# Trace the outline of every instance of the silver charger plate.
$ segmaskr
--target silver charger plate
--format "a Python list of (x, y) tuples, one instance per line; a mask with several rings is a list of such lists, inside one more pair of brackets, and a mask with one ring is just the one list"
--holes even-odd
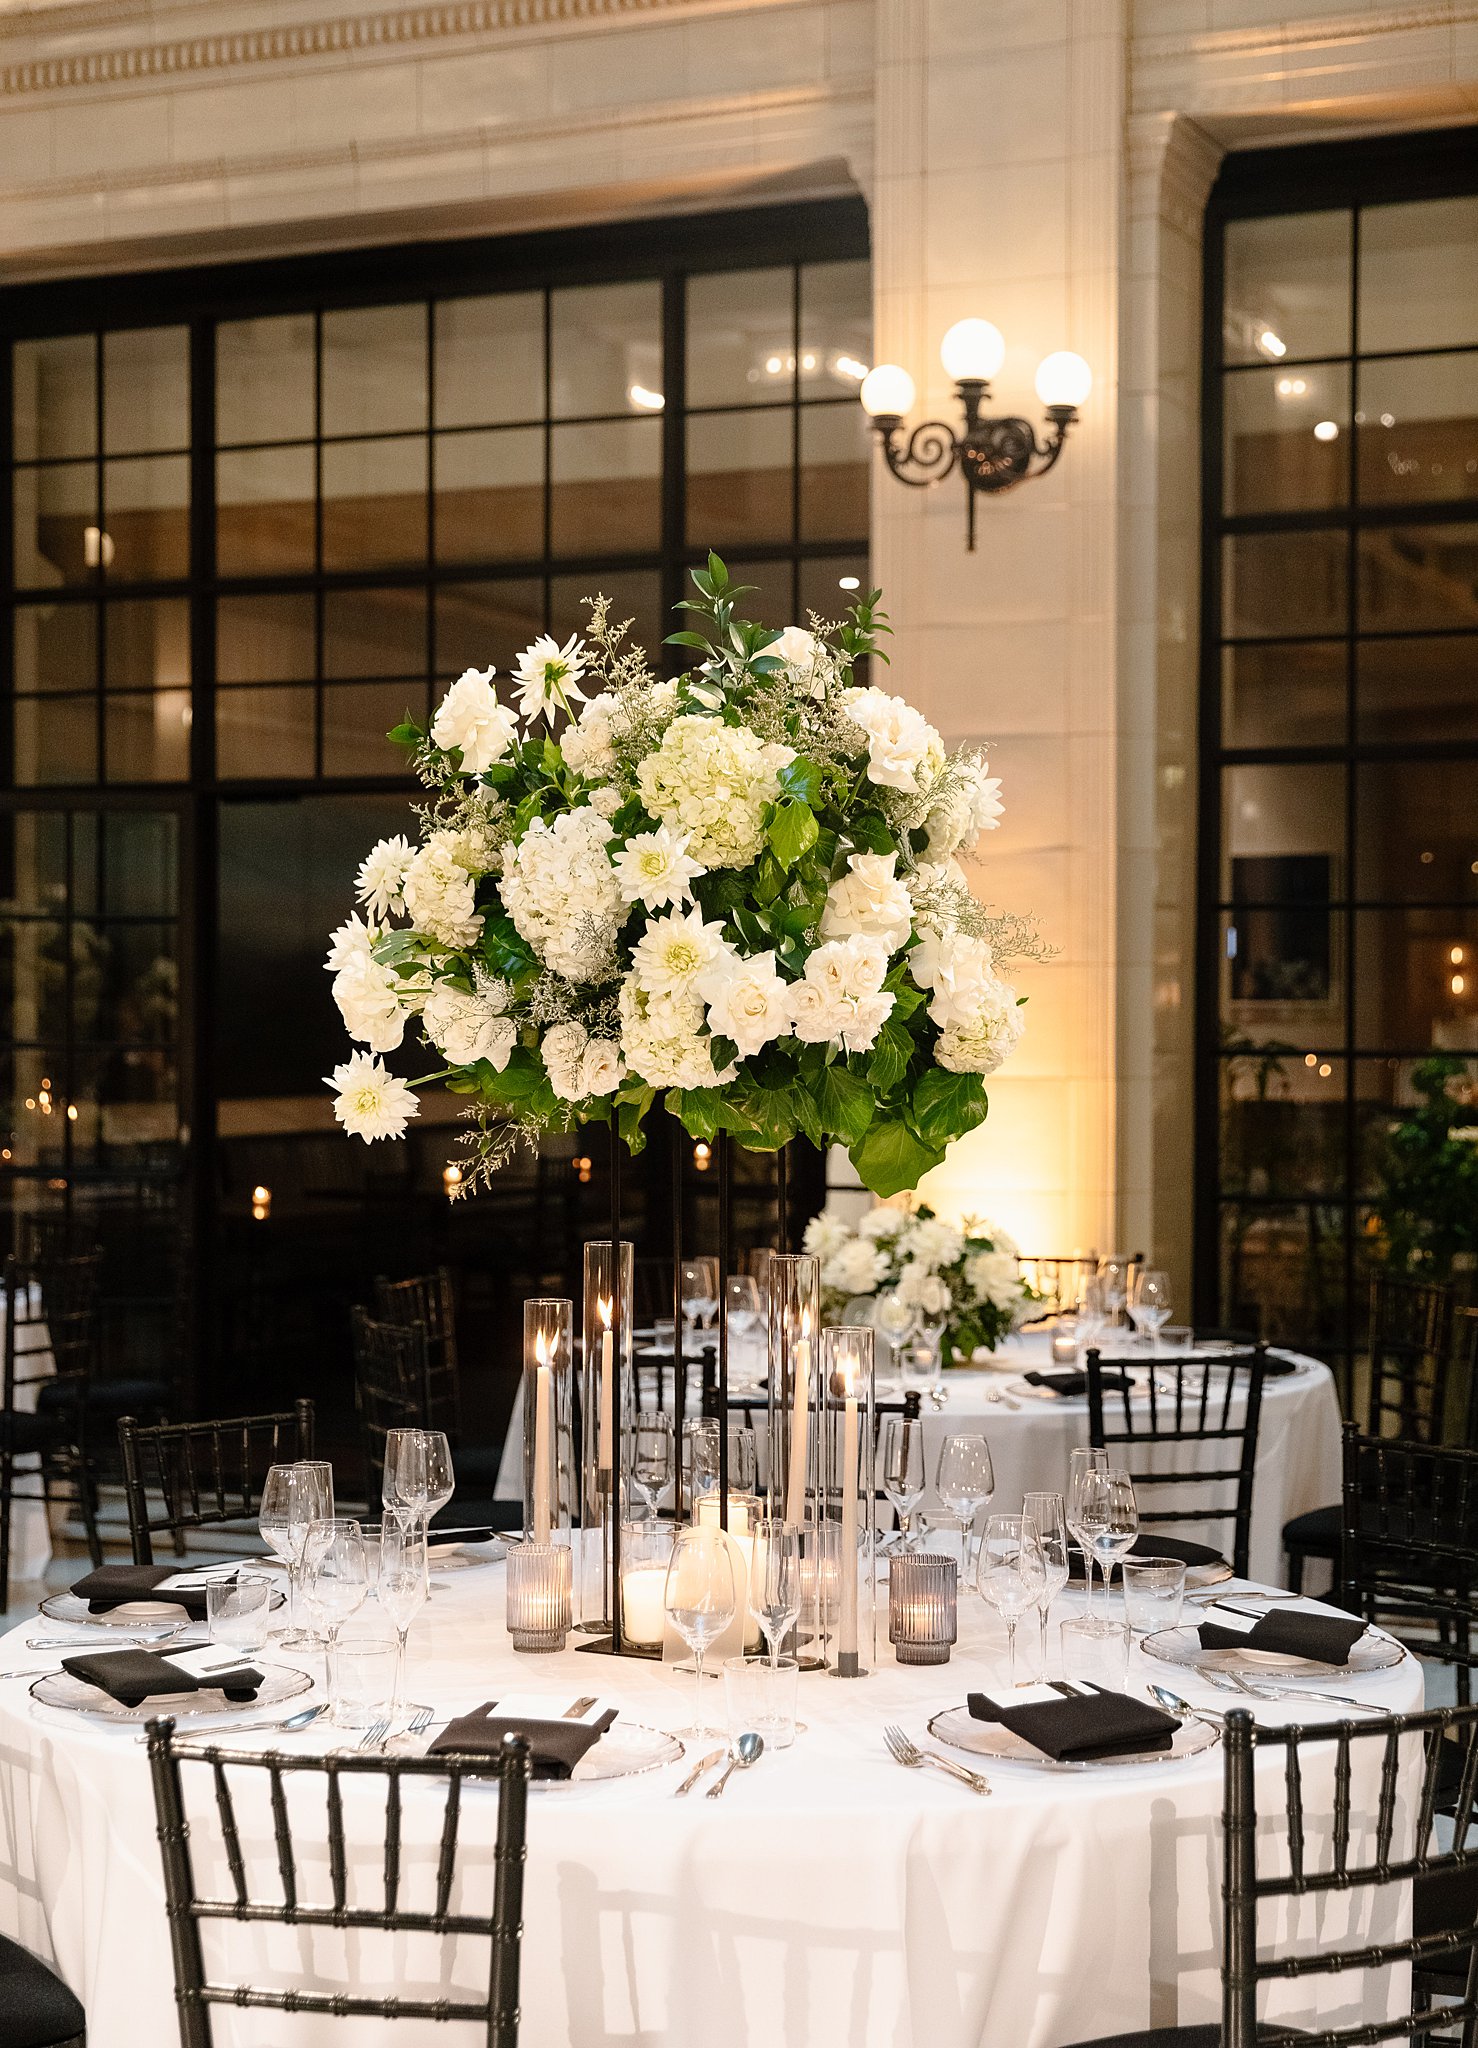
[(434, 1574), (454, 1573), (499, 1562), (507, 1555), (507, 1545), (501, 1538), (494, 1538), (485, 1542), (449, 1544), (442, 1546), (432, 1545), (429, 1554), (429, 1568)]
[(609, 1782), (641, 1775), (682, 1760), (686, 1747), (677, 1737), (641, 1724), (617, 1720), (581, 1759), (568, 1779), (531, 1779), (531, 1789), (537, 1792), (559, 1792), (597, 1783)]
[[(52, 1594), (40, 1603), (39, 1612), (49, 1619), (68, 1626), (89, 1626), (135, 1633), (157, 1628), (161, 1632), (192, 1620), (179, 1603), (168, 1599), (135, 1601), (101, 1612), (92, 1612), (86, 1600), (70, 1592)], [(269, 1601), (274, 1612), (285, 1605), (285, 1594), (275, 1589)], [(192, 1625), (204, 1627), (204, 1616)]]
[(1022, 1738), (999, 1724), (974, 1720), (966, 1705), (938, 1712), (928, 1723), (929, 1732), (950, 1747), (997, 1761), (1012, 1761), (1050, 1772), (1076, 1772), (1124, 1765), (1163, 1764), (1200, 1754), (1220, 1740), (1218, 1729), (1202, 1721), (1182, 1722), (1175, 1731), (1169, 1748), (1086, 1759), (1062, 1761), (1047, 1757)]
[(44, 1705), (105, 1720), (141, 1725), (164, 1714), (177, 1720), (223, 1718), (273, 1708), (311, 1689), (314, 1680), (309, 1674), (293, 1668), (269, 1664), (253, 1664), (262, 1674), (262, 1683), (253, 1701), (231, 1701), (217, 1688), (205, 1688), (192, 1693), (153, 1696), (136, 1706), (127, 1706), (111, 1698), (106, 1692), (64, 1671), (43, 1675), (29, 1687), (31, 1697)]
[(1147, 1635), (1140, 1644), (1147, 1654), (1165, 1662), (1190, 1669), (1227, 1672), (1251, 1677), (1277, 1675), (1317, 1678), (1358, 1676), (1392, 1668), (1401, 1663), (1405, 1653), (1397, 1642), (1387, 1636), (1369, 1631), (1352, 1646), (1347, 1663), (1338, 1666), (1292, 1655), (1235, 1647), (1208, 1649), (1201, 1646), (1197, 1627), (1184, 1626)]

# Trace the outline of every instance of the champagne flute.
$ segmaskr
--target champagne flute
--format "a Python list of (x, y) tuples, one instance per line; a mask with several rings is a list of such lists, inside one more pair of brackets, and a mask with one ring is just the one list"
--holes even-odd
[(922, 1422), (910, 1417), (889, 1416), (884, 1418), (880, 1447), (881, 1461), (881, 1481), (885, 1494), (899, 1517), (898, 1549), (906, 1553), (914, 1547), (911, 1525), (913, 1513), (926, 1490), (925, 1449)]
[(1077, 1542), (1084, 1559), (1084, 1573), (1087, 1591), (1087, 1610), (1090, 1615), (1093, 1610), (1093, 1554), (1090, 1541), (1085, 1531), (1081, 1513), (1085, 1489), (1089, 1475), (1096, 1472), (1106, 1473), (1110, 1467), (1106, 1448), (1079, 1447), (1071, 1450), (1069, 1464), (1069, 1483), (1066, 1504), (1067, 1525)]
[(1139, 1516), (1132, 1482), (1126, 1472), (1119, 1469), (1092, 1473), (1085, 1483), (1081, 1512), (1083, 1526), (1104, 1574), (1106, 1614), (1114, 1563), (1131, 1551), (1138, 1534)]
[(674, 1478), (674, 1441), (672, 1420), (663, 1410), (641, 1410), (631, 1425), (630, 1439), (631, 1453), (629, 1464), (632, 1485), (641, 1494), (645, 1509), (644, 1520), (656, 1520), (660, 1498)]
[(1064, 1502), (1061, 1494), (1034, 1490), (1024, 1496), (1023, 1511), (1036, 1525), (1044, 1562), (1044, 1587), (1038, 1604), (1039, 1622), (1039, 1679), (1045, 1683), (1047, 1667), (1047, 1637), (1051, 1603), (1068, 1582), (1070, 1574), (1068, 1535)]
[(332, 1468), (325, 1461), (296, 1461), (270, 1467), (265, 1477), (259, 1511), (259, 1530), (265, 1542), (287, 1565), (289, 1585), (288, 1629), (280, 1639), (280, 1647), (303, 1647), (313, 1643), (313, 1635), (299, 1626), (299, 1598), (301, 1594), (304, 1550), (310, 1523), (333, 1516)]
[(751, 1425), (729, 1424), (727, 1432), (728, 1456), (728, 1481), (731, 1490), (755, 1495), (758, 1491), (758, 1464), (756, 1435)]
[(707, 1739), (702, 1688), (705, 1650), (725, 1631), (737, 1611), (739, 1595), (730, 1547), (724, 1532), (710, 1526), (691, 1526), (679, 1530), (669, 1563), (664, 1594), (664, 1609), (694, 1655), (696, 1679), (694, 1727), (684, 1733), (699, 1742)]
[(799, 1618), (802, 1600), (802, 1533), (800, 1528), (777, 1517), (760, 1519), (754, 1530), (749, 1588), (749, 1609), (763, 1630), (768, 1646), (772, 1668), (777, 1667), (782, 1643)]
[(725, 1309), (728, 1338), (728, 1361), (731, 1376), (753, 1385), (762, 1372), (761, 1359), (763, 1355), (763, 1313), (758, 1282), (754, 1277), (744, 1274), (732, 1274), (727, 1279), (725, 1293)]
[(333, 1689), (332, 1671), (341, 1627), (363, 1606), (369, 1591), (368, 1559), (360, 1521), (335, 1517), (310, 1523), (305, 1546), (305, 1589), (309, 1607), (326, 1633), (325, 1682), (330, 1694)]
[(1000, 1613), (1007, 1627), (1008, 1686), (1013, 1689), (1017, 1683), (1015, 1645), (1017, 1626), (1022, 1615), (1040, 1603), (1046, 1580), (1046, 1568), (1035, 1522), (1030, 1517), (1013, 1515), (989, 1515), (978, 1556), (976, 1583), (981, 1596)]
[(1136, 1275), (1128, 1310), (1131, 1321), (1141, 1335), (1148, 1333), (1152, 1357), (1157, 1358), (1159, 1354), (1159, 1331), (1172, 1314), (1172, 1295), (1169, 1274), (1160, 1269), (1144, 1268)]
[(975, 1516), (980, 1508), (988, 1503), (996, 1488), (989, 1444), (983, 1434), (951, 1433), (943, 1439), (936, 1475), (936, 1490), (944, 1506), (962, 1520), (961, 1547), (961, 1582), (969, 1580), (971, 1546)]
[(1085, 1282), (1076, 1307), (1076, 1333), (1078, 1361), (1080, 1365), (1086, 1350), (1095, 1348), (1108, 1319), (1104, 1303), (1103, 1285), (1095, 1274)]
[(426, 1526), (417, 1511), (388, 1505), (383, 1512), (379, 1551), (377, 1600), (397, 1632), (397, 1653), (393, 1694), (389, 1712), (392, 1729), (404, 1712), (404, 1688), (407, 1636), (416, 1615), (426, 1600), (428, 1583)]

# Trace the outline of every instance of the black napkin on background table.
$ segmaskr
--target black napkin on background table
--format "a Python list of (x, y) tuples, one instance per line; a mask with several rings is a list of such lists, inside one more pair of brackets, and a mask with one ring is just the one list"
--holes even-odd
[(102, 1613), (127, 1603), (161, 1597), (179, 1606), (193, 1619), (204, 1620), (206, 1615), (206, 1584), (203, 1578), (197, 1586), (174, 1588), (161, 1596), (156, 1591), (165, 1581), (177, 1575), (180, 1566), (107, 1565), (89, 1573), (73, 1584), (71, 1592), (86, 1601), (93, 1613)]
[(232, 1701), (253, 1702), (263, 1681), (262, 1674), (247, 1665), (221, 1676), (195, 1676), (154, 1651), (131, 1649), (122, 1651), (87, 1653), (62, 1659), (62, 1670), (105, 1692), (124, 1706), (137, 1706), (150, 1697), (219, 1689)]
[[(1212, 1547), (1161, 1535), (1149, 1530), (1138, 1535), (1129, 1554), (1130, 1559), (1165, 1558), (1183, 1562), (1190, 1568), (1225, 1562), (1221, 1554)], [(1084, 1577), (1082, 1553), (1074, 1546), (1069, 1547), (1070, 1578), (1081, 1583)]]
[(530, 1747), (532, 1776), (537, 1779), (567, 1779), (584, 1755), (617, 1719), (617, 1709), (609, 1708), (597, 1722), (532, 1719), (496, 1715), (496, 1702), (491, 1702), (452, 1721), (429, 1747), (428, 1754), (452, 1753), (499, 1756), (504, 1736), (512, 1733), (526, 1739)]
[[(1021, 1376), (1027, 1384), (1049, 1391), (1061, 1398), (1081, 1398), (1087, 1395), (1088, 1383), (1086, 1372), (1070, 1368), (1049, 1371), (1029, 1370)], [(1122, 1389), (1130, 1384), (1128, 1376), (1120, 1371), (1106, 1371), (1101, 1374), (1101, 1384), (1106, 1389)]]
[(982, 1692), (968, 1694), (968, 1711), (976, 1720), (997, 1722), (1055, 1761), (1088, 1761), (1120, 1755), (1169, 1750), (1179, 1723), (1176, 1718), (1147, 1703), (1118, 1692), (1095, 1689), (1090, 1695), (1064, 1696), (1052, 1701), (1004, 1707)]
[(1198, 1632), (1203, 1649), (1247, 1649), (1298, 1657), (1338, 1667), (1346, 1664), (1351, 1649), (1365, 1632), (1365, 1623), (1359, 1619), (1277, 1607), (1258, 1618), (1250, 1631), (1244, 1633), (1209, 1620), (1201, 1622)]

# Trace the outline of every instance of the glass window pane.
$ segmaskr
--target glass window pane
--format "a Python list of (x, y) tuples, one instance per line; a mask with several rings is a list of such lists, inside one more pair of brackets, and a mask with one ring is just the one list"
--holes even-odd
[(312, 448), (273, 448), (249, 452), (220, 454), (216, 460), (217, 567), (221, 575), (293, 574), (312, 570), (315, 563), (315, 457)]
[(854, 602), (870, 590), (869, 567), (865, 556), (857, 555), (807, 561), (799, 564), (800, 595), (795, 614), (797, 622), (806, 624), (812, 611), (827, 620), (841, 620)]
[(92, 697), (51, 697), (15, 700), (15, 771), (18, 786), (91, 783), (97, 780), (96, 698)]
[(427, 542), (427, 447), (423, 438), (354, 442), (325, 445), (322, 451), (322, 558), (324, 570), (408, 566), (424, 562)]
[(1478, 196), (1365, 208), (1361, 215), (1359, 338), (1362, 353), (1478, 343)]
[(22, 691), (84, 689), (92, 686), (96, 677), (96, 609), (91, 603), (23, 605), (16, 608), (14, 616), (15, 688)]
[(435, 443), (435, 548), (438, 561), (510, 560), (542, 556), (544, 544), (544, 471), (542, 427), (437, 436)]
[(111, 581), (163, 580), (186, 577), (189, 570), (189, 464), (187, 456), (117, 460), (105, 463), (103, 478), (105, 568)]
[(435, 308), (435, 424), (439, 426), (479, 425), (542, 419), (545, 411), (544, 343), (544, 300), (541, 292), (438, 301)]
[(186, 327), (110, 331), (103, 336), (103, 412), (105, 453), (122, 454), (185, 449), (189, 442), (189, 336)]
[(661, 534), (661, 423), (654, 419), (555, 428), (552, 433), (551, 473), (551, 541), (555, 554), (579, 554), (656, 548)]
[(139, 695), (110, 696), (106, 705), (105, 754), (108, 782), (181, 781), (188, 779), (191, 708), (189, 691), (174, 689)]
[(314, 322), (311, 313), (222, 323), (216, 329), (216, 438), (218, 444), (277, 442), (310, 438), (314, 432)]
[(370, 434), (425, 427), (427, 420), (426, 309), (421, 303), (327, 312), (322, 317), (322, 432), (332, 435)]
[(1359, 623), (1365, 631), (1470, 628), (1475, 621), (1475, 592), (1478, 588), (1478, 525), (1455, 524), (1448, 526), (1365, 528), (1359, 534)]
[(1346, 623), (1347, 545), (1344, 534), (1334, 531), (1227, 536), (1223, 543), (1223, 631), (1230, 637), (1267, 637), (1343, 631)]
[[(1413, 1110), (1426, 1107), (1426, 1097), (1413, 1086), (1417, 1060), (1366, 1059), (1355, 1062), (1356, 1088), (1356, 1113), (1360, 1128), (1357, 1144), (1358, 1184), (1361, 1192), (1375, 1192), (1383, 1165), (1389, 1160), (1392, 1127), (1405, 1119)], [(1461, 1100), (1478, 1101), (1478, 1065), (1469, 1059), (1449, 1082), (1450, 1091)]]
[(179, 826), (170, 813), (117, 810), (103, 813), (102, 865), (105, 891), (102, 909), (106, 916), (164, 916), (174, 914), (178, 907)]
[(1267, 1047), (1251, 1037), (1221, 1062), (1221, 1187), (1226, 1193), (1247, 1191), (1263, 1198), (1342, 1193), (1346, 1181), (1345, 1122), (1346, 1061), (1336, 1058), (1306, 1062), (1306, 1055), (1279, 1038)]
[(1236, 747), (1280, 747), (1338, 743), (1345, 737), (1348, 658), (1343, 643), (1249, 644), (1223, 650), (1223, 742)]
[(800, 418), (800, 537), (805, 540), (853, 540), (865, 537), (869, 530), (869, 493), (873, 435), (871, 424), (858, 403), (804, 409)]
[(311, 688), (246, 688), (220, 692), (215, 706), (218, 774), (227, 780), (311, 776), (314, 771), (314, 696)]
[(17, 812), (0, 819), (0, 847), (3, 851), (5, 877), (4, 900), (18, 913), (59, 914), (66, 901), (67, 875), (67, 818), (59, 812)]
[(801, 397), (855, 396), (872, 362), (872, 314), (870, 263), (863, 261), (804, 266), (800, 278)]
[(311, 680), (315, 673), (315, 602), (311, 593), (229, 596), (218, 601), (216, 617), (216, 663), (218, 680), (224, 683)]
[(110, 688), (172, 689), (188, 693), (191, 675), (189, 604), (183, 599), (129, 601), (107, 605), (103, 614), (105, 684)]
[(1478, 739), (1478, 639), (1457, 636), (1425, 639), (1373, 639), (1360, 642), (1357, 649), (1357, 711), (1359, 735), (1364, 740), (1406, 741)]
[(424, 685), (417, 683), (345, 685), (325, 688), (323, 710), (323, 775), (328, 776), (384, 776), (411, 772), (405, 750), (390, 743), (386, 735), (408, 715), (424, 723), (427, 709)]
[(660, 286), (654, 281), (574, 288), (551, 294), (552, 412), (559, 417), (654, 411), (663, 393)]
[(63, 924), (41, 920), (15, 920), (0, 929), (0, 1013), (7, 1037), (22, 1040), (66, 1038), (66, 938)]
[(1260, 1329), (1267, 1342), (1332, 1355), (1348, 1342), (1343, 1287), (1338, 1277), (1344, 1271), (1346, 1227), (1342, 1204), (1309, 1202), (1283, 1205), (1249, 1199), (1224, 1204), (1220, 1217), (1220, 1319), (1227, 1327)]
[(176, 1037), (177, 931), (171, 922), (115, 924), (106, 928), (102, 953), (102, 994), (97, 1033), (100, 1038), (136, 1043), (171, 1043)]
[(1471, 761), (1447, 760), (1415, 762), (1370, 762), (1357, 767), (1356, 895), (1363, 900), (1449, 900), (1478, 902), (1478, 803), (1475, 799), (1475, 769)]
[(1232, 514), (1311, 509), (1344, 504), (1348, 493), (1349, 370), (1344, 366), (1310, 366), (1296, 370), (1243, 370), (1224, 377), (1224, 512)]
[(1350, 275), (1351, 215), (1343, 210), (1230, 222), (1225, 235), (1224, 356), (1227, 362), (1271, 362), (1346, 353), (1350, 345)]
[(692, 407), (769, 403), (790, 398), (794, 387), (795, 353), (794, 272), (788, 267), (691, 277), (687, 284), (687, 403)]
[(426, 596), (422, 588), (402, 588), (327, 592), (324, 597), (324, 676), (332, 678), (355, 679), (380, 675), (423, 676), (426, 672)]
[(34, 469), (16, 469), (13, 478), (15, 578), (21, 588), (90, 583), (96, 579), (100, 552), (96, 472), (91, 463)]
[(1293, 1049), (1301, 1060), (1315, 1052), (1315, 1068), (1344, 1047), (1349, 913), (1317, 902), (1286, 901), (1222, 912), (1219, 931), (1218, 980), (1223, 1052), (1237, 1051), (1258, 1064)]
[(1359, 460), (1360, 498), (1365, 504), (1478, 497), (1478, 353), (1363, 362), (1359, 371), (1361, 426)]
[(1458, 909), (1415, 908), (1403, 910), (1363, 911), (1356, 913), (1356, 1048), (1369, 1052), (1418, 1053), (1429, 1050), (1471, 1052), (1478, 1048), (1478, 908)]
[(1224, 772), (1224, 835), (1223, 900), (1235, 903), (1325, 904), (1343, 894), (1346, 777), (1343, 767), (1335, 764), (1256, 764), (1229, 766)]
[(589, 610), (583, 600), (601, 593), (610, 599), (610, 619), (615, 625), (630, 619), (632, 624), (625, 644), (644, 648), (654, 669), (661, 671), (659, 644), (666, 629), (662, 626), (660, 577), (654, 572), (597, 570), (577, 575), (551, 579), (551, 631), (562, 639), (589, 626)]
[(793, 530), (793, 472), (794, 414), (790, 409), (689, 417), (687, 424), (687, 536), (689, 544), (722, 546), (735, 542), (790, 540)]
[(509, 674), (518, 654), (545, 630), (544, 595), (542, 580), (442, 584), (436, 592), (436, 675), (443, 680), (454, 678), (467, 669), (494, 666), (504, 678)]
[(17, 460), (52, 459), (95, 454), (97, 445), (96, 394), (96, 337), (88, 334), (15, 343), (13, 350), (13, 411), (15, 456)]

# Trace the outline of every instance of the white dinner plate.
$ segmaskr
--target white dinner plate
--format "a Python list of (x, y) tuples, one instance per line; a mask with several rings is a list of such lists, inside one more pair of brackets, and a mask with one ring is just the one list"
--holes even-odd
[(1151, 1634), (1142, 1639), (1142, 1647), (1151, 1657), (1186, 1668), (1234, 1673), (1250, 1677), (1276, 1675), (1315, 1678), (1356, 1676), (1396, 1667), (1405, 1654), (1400, 1645), (1388, 1636), (1370, 1630), (1352, 1646), (1347, 1663), (1339, 1666), (1278, 1653), (1238, 1647), (1203, 1649), (1196, 1626), (1184, 1626)]
[(1219, 1740), (1219, 1730), (1203, 1721), (1182, 1722), (1176, 1729), (1169, 1748), (1097, 1758), (1061, 1761), (1045, 1756), (1024, 1739), (997, 1723), (975, 1720), (964, 1706), (938, 1712), (928, 1723), (929, 1733), (954, 1748), (999, 1761), (1020, 1763), (1047, 1771), (1083, 1771), (1123, 1765), (1164, 1764), (1201, 1753)]
[(101, 1719), (141, 1725), (164, 1714), (178, 1720), (222, 1718), (273, 1708), (311, 1689), (313, 1678), (302, 1670), (270, 1664), (253, 1664), (263, 1677), (255, 1699), (230, 1701), (219, 1688), (204, 1688), (195, 1692), (152, 1696), (137, 1706), (127, 1706), (111, 1698), (106, 1692), (64, 1671), (39, 1677), (30, 1687), (30, 1695), (41, 1704)]
[[(131, 1631), (177, 1626), (191, 1619), (181, 1604), (166, 1600), (145, 1600), (129, 1602), (101, 1612), (93, 1612), (85, 1599), (70, 1592), (52, 1594), (40, 1603), (39, 1612), (49, 1619), (68, 1626), (84, 1626)], [(285, 1594), (274, 1589), (270, 1604), (273, 1612), (285, 1605)], [(193, 1625), (205, 1627), (203, 1615)]]
[(467, 1542), (432, 1546), (429, 1553), (429, 1568), (435, 1574), (454, 1573), (500, 1561), (507, 1555), (507, 1546), (501, 1538), (493, 1538), (483, 1542)]
[(677, 1737), (641, 1724), (618, 1719), (582, 1757), (568, 1779), (532, 1779), (531, 1788), (535, 1791), (563, 1791), (587, 1785), (634, 1777), (682, 1760), (685, 1753), (684, 1745)]

